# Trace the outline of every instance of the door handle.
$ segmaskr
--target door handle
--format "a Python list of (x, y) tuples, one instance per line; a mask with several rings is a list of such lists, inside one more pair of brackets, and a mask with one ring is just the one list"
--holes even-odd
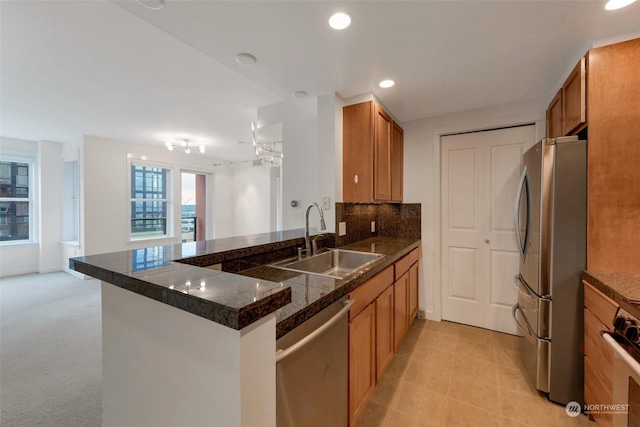
[[(515, 215), (516, 237), (520, 253), (523, 259), (526, 257), (527, 246), (528, 246), (531, 209), (531, 199), (528, 181), (528, 170), (525, 164), (516, 196), (515, 207)], [(524, 243), (522, 240), (520, 234), (520, 215), (519, 215), (521, 206), (520, 203), (522, 192), (525, 186), (527, 187), (527, 206), (526, 225)]]

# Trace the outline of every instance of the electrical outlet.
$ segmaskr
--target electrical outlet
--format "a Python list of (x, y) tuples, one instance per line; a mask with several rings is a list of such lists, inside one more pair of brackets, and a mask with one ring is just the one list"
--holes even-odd
[(346, 222), (340, 222), (339, 225), (339, 236), (344, 236), (347, 234), (346, 227)]
[(375, 233), (376, 231), (376, 225), (375, 221), (371, 221), (371, 233)]

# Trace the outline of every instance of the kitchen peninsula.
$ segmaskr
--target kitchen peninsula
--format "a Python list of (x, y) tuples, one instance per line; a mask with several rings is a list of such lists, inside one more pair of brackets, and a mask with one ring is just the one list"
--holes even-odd
[[(350, 244), (342, 248), (386, 255), (342, 280), (275, 269), (268, 266), (271, 262), (293, 256), (304, 241), (303, 229), (243, 237), (154, 247), (72, 259), (69, 265), (75, 270), (102, 280), (103, 364), (103, 425), (174, 425), (275, 426), (275, 367), (276, 339), (284, 335), (420, 245), (420, 238), (375, 237)], [(319, 242), (320, 247), (333, 246), (333, 235), (326, 235)], [(206, 268), (219, 263), (222, 271)]]

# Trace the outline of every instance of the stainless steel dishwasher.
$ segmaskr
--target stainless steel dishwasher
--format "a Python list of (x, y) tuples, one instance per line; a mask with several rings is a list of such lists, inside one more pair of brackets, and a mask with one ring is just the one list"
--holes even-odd
[(276, 343), (276, 404), (277, 427), (341, 427), (347, 425), (348, 385), (348, 312), (354, 301), (345, 297), (326, 308), (281, 338)]

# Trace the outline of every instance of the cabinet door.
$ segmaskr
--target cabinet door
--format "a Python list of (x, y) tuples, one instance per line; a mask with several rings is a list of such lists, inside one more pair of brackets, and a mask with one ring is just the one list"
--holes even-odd
[(547, 112), (547, 138), (553, 138), (563, 136), (562, 109), (562, 89), (560, 89), (556, 95), (552, 100), (549, 105)]
[(562, 89), (562, 108), (564, 120), (563, 121), (563, 135), (569, 135), (575, 133), (586, 121), (586, 76), (585, 59), (583, 56), (565, 82)]
[(376, 378), (376, 382), (379, 382), (385, 370), (391, 361), (394, 353), (394, 334), (393, 323), (394, 319), (393, 304), (394, 295), (393, 292), (393, 286), (389, 286), (384, 292), (377, 297), (375, 302), (376, 306), (376, 365), (377, 371)]
[[(584, 362), (584, 394), (585, 404), (598, 404), (605, 405), (613, 403), (613, 396), (611, 390), (604, 384), (602, 380), (596, 372), (592, 363), (589, 357), (585, 355)], [(611, 427), (613, 424), (613, 414), (598, 414), (593, 415), (598, 427)]]
[(375, 344), (375, 304), (370, 304), (349, 323), (349, 425), (354, 426), (358, 417), (361, 415), (374, 391), (376, 383)]
[(408, 330), (409, 324), (408, 298), (409, 284), (409, 273), (407, 270), (394, 284), (394, 345), (396, 352), (402, 339)]
[(419, 263), (417, 262), (411, 266), (409, 273), (409, 315), (410, 313), (409, 321), (409, 325), (415, 319), (418, 309), (418, 303)]
[(392, 143), (391, 181), (392, 190), (391, 193), (391, 200), (395, 202), (402, 202), (403, 194), (403, 130), (397, 123), (393, 122)]
[(343, 107), (343, 202), (371, 202), (373, 197), (373, 101)]
[(378, 105), (374, 103), (374, 165), (373, 170), (374, 178), (374, 200), (379, 201), (391, 201), (391, 145), (392, 121), (389, 115)]

